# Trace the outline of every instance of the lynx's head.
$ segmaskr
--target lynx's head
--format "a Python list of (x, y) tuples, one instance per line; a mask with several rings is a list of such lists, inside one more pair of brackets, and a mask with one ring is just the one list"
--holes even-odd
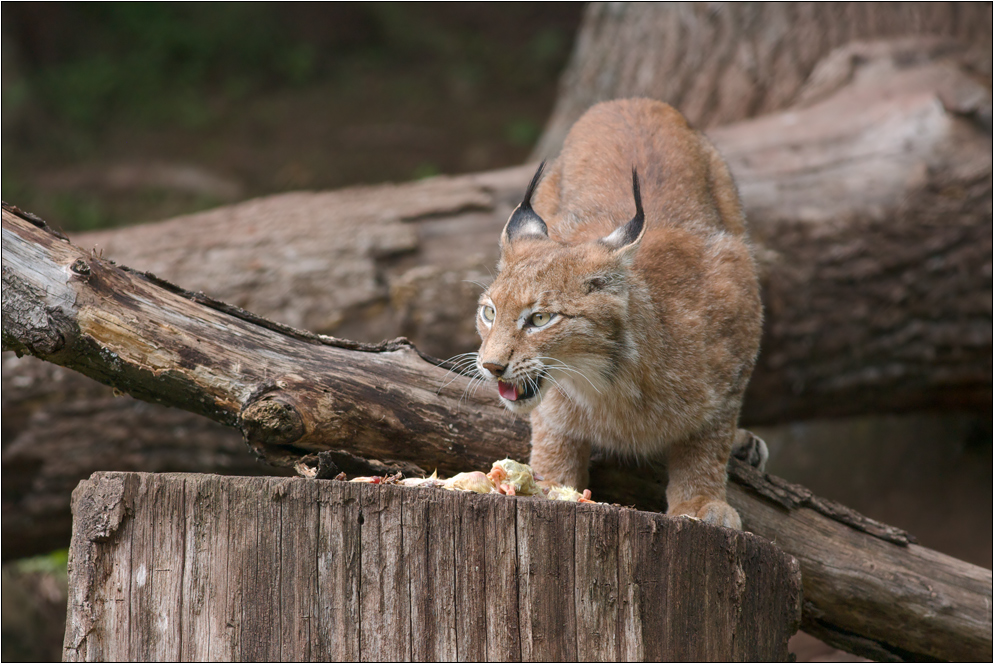
[(612, 388), (612, 379), (621, 363), (637, 352), (626, 321), (631, 283), (629, 268), (644, 232), (644, 218), (637, 174), (633, 171), (633, 191), (637, 213), (629, 222), (599, 240), (569, 245), (550, 239), (545, 221), (532, 209), (531, 198), (542, 174), (543, 164), (533, 178), (520, 205), (513, 211), (500, 237), (501, 253), (497, 277), (480, 298), (476, 325), (482, 341), (476, 363), (480, 377), (494, 382), (503, 404), (515, 413), (526, 414), (538, 406), (546, 392), (555, 386), (574, 402), (587, 401)]

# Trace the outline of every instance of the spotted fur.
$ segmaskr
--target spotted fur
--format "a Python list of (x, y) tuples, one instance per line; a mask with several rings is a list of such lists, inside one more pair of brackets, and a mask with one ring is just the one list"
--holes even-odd
[[(496, 382), (504, 404), (513, 412), (530, 414), (532, 429), (531, 465), (545, 478), (581, 489), (587, 485), (591, 447), (633, 457), (668, 456), (670, 480), (667, 493), (670, 514), (687, 514), (729, 527), (741, 527), (738, 515), (725, 501), (726, 465), (733, 443), (742, 397), (758, 351), (762, 317), (757, 276), (745, 234), (745, 219), (728, 169), (710, 142), (668, 104), (642, 99), (605, 102), (590, 109), (570, 131), (560, 156), (511, 218), (502, 236), (497, 278), (481, 297), (477, 325), (482, 341), (476, 364), (482, 378)], [(638, 228), (636, 198), (640, 188), (645, 222)]]

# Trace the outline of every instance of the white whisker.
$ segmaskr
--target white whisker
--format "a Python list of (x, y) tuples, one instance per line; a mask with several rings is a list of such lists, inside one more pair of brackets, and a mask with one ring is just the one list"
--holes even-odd
[(559, 388), (560, 393), (564, 395), (569, 401), (575, 405), (575, 401), (573, 398), (557, 380), (547, 372), (545, 372), (544, 376)]
[(475, 383), (484, 381), (483, 377), (477, 376), (472, 376), (463, 391), (460, 401), (463, 401), (470, 397), (474, 395), (477, 388), (473, 387)]
[(535, 358), (539, 360), (546, 360), (557, 363), (553, 365), (545, 365), (547, 369), (556, 369), (575, 374), (581, 377), (588, 382), (593, 389), (599, 394), (601, 394), (600, 390), (588, 376), (581, 371), (556, 358), (545, 356)]
[(467, 280), (462, 280), (463, 283), (470, 283), (477, 286), (483, 290), (484, 292), (487, 288), (487, 286), (477, 281), (473, 280)]
[(483, 377), (478, 378), (479, 384), (474, 387), (471, 392), (471, 396), (475, 397), (478, 390), (482, 385), (488, 382), (490, 382)]
[[(478, 353), (474, 352), (460, 354), (452, 357), (444, 362), (451, 365), (441, 381), (445, 381), (436, 391), (436, 395), (440, 394), (441, 390), (446, 387), (461, 376), (466, 376), (464, 369), (475, 364)], [(447, 381), (446, 380), (451, 373), (457, 374)]]

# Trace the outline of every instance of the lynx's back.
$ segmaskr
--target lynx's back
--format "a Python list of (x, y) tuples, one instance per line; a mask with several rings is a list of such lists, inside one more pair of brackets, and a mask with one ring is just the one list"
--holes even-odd
[(668, 226), (706, 234), (718, 229), (741, 236), (745, 231), (745, 222), (734, 184), (725, 164), (709, 141), (689, 125), (681, 114), (667, 104), (646, 99), (632, 99), (599, 104), (591, 108), (571, 129), (561, 153), (536, 192), (534, 209), (548, 222), (551, 238), (566, 242), (579, 242), (603, 237), (631, 218), (634, 208), (630, 191), (631, 168), (638, 167), (649, 234)]
[(730, 174), (716, 150), (672, 108), (660, 102), (637, 99), (602, 103), (589, 110), (571, 129), (562, 152), (540, 183), (540, 172), (502, 233), (499, 274), (482, 298), (477, 322), (482, 342), (477, 364), (483, 378), (495, 380), (504, 405), (517, 413), (530, 413), (532, 426), (532, 463), (545, 477), (574, 486), (585, 486), (591, 446), (638, 457), (667, 453), (670, 465), (670, 513), (692, 514), (716, 523), (738, 526), (738, 517), (724, 501), (725, 470), (743, 394), (758, 351), (761, 317), (757, 277), (745, 236), (744, 216)]

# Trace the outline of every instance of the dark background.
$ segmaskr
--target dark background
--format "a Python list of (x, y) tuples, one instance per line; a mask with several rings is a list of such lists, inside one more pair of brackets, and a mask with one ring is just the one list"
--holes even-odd
[(3, 196), (71, 231), (154, 220), (256, 196), (290, 190), (337, 188), (354, 184), (404, 180), (520, 164), (529, 153), (554, 102), (558, 76), (566, 62), (581, 15), (582, 3), (107, 3), (3, 3)]

